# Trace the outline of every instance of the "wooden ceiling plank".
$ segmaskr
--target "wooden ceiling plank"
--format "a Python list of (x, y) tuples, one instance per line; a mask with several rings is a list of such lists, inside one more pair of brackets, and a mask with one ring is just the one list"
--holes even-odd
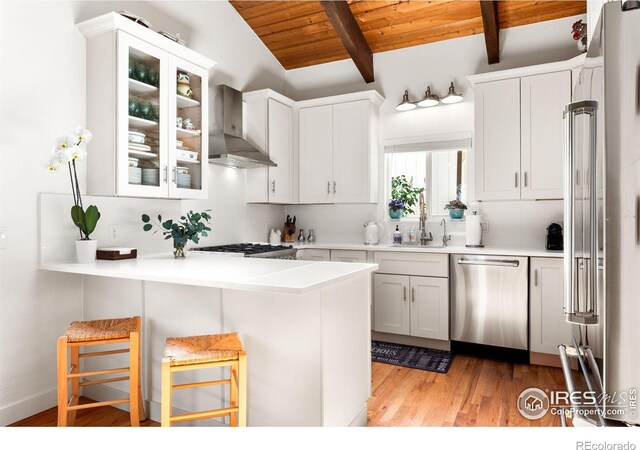
[(273, 10), (268, 10), (264, 13), (250, 18), (245, 18), (245, 21), (249, 24), (252, 29), (264, 26), (269, 24), (300, 17), (302, 17), (322, 11), (322, 9), (318, 2), (314, 1), (287, 1), (285, 2), (279, 2), (285, 4), (284, 8), (279, 7)]
[(347, 3), (342, 1), (321, 1), (321, 4), (328, 16), (336, 32), (341, 39), (345, 47), (367, 84), (374, 81), (373, 59), (372, 52), (360, 28)]
[(499, 29), (498, 10), (497, 2), (493, 0), (482, 0), (480, 2), (483, 25), (484, 34), (488, 63), (489, 65), (499, 63), (500, 59)]

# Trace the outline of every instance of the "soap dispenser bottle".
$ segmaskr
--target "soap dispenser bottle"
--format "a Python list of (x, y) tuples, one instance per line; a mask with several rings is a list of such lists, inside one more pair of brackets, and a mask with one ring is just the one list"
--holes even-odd
[(397, 224), (394, 232), (393, 233), (393, 243), (396, 244), (401, 244), (402, 242), (402, 234), (399, 229), (399, 227)]

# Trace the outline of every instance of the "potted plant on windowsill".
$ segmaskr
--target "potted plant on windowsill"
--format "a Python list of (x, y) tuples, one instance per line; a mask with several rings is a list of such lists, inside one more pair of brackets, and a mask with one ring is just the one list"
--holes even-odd
[(420, 194), (424, 192), (424, 188), (413, 187), (413, 178), (407, 179), (405, 175), (400, 175), (398, 176), (392, 177), (391, 196), (392, 199), (389, 204), (389, 216), (393, 219), (399, 219), (406, 216), (415, 214), (414, 207), (418, 205), (418, 199)]
[(392, 199), (389, 203), (388, 205), (389, 209), (389, 217), (392, 219), (396, 220), (401, 219), (404, 207), (402, 200)]
[(95, 205), (91, 205), (84, 209), (77, 175), (76, 162), (85, 158), (87, 153), (84, 147), (93, 137), (90, 131), (78, 126), (74, 131), (67, 136), (58, 138), (57, 144), (49, 161), (47, 171), (56, 172), (66, 165), (68, 169), (72, 188), (74, 203), (71, 209), (71, 217), (74, 224), (79, 230), (80, 239), (76, 240), (76, 257), (78, 263), (86, 264), (96, 260), (97, 241), (90, 239), (90, 235), (95, 229), (101, 214)]
[(458, 200), (452, 200), (446, 205), (445, 205), (444, 209), (449, 210), (449, 214), (451, 219), (458, 220), (463, 218), (464, 212), (467, 208), (465, 204)]
[(172, 218), (163, 222), (161, 214), (157, 216), (158, 222), (152, 223), (151, 218), (146, 214), (142, 214), (143, 228), (144, 231), (150, 231), (155, 228), (154, 234), (160, 230), (165, 237), (165, 240), (173, 239), (174, 258), (185, 258), (185, 247), (189, 239), (196, 244), (199, 242), (200, 236), (206, 237), (211, 229), (209, 225), (211, 218), (207, 210), (198, 214), (190, 211), (185, 215), (180, 217), (180, 221), (174, 222)]

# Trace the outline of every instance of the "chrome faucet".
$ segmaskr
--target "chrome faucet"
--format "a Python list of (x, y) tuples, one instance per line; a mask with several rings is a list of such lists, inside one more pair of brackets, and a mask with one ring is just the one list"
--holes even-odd
[(446, 228), (446, 221), (447, 220), (443, 219), (441, 220), (441, 224), (443, 228), (443, 246), (446, 246), (448, 241), (452, 240), (451, 239), (451, 234), (447, 235)]
[(433, 237), (430, 231), (427, 237), (426, 222), (427, 217), (426, 210), (426, 205), (424, 202), (422, 195), (421, 194), (420, 206), (419, 227), (420, 232), (421, 230), (420, 237), (420, 245), (427, 245), (428, 242), (433, 240)]

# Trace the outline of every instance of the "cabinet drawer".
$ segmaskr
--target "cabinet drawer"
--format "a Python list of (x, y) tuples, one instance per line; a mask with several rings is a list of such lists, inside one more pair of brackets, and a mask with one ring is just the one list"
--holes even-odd
[(297, 259), (301, 260), (316, 261), (331, 261), (330, 250), (320, 249), (304, 249), (298, 251), (297, 255)]
[(378, 273), (439, 277), (448, 277), (448, 254), (415, 253), (401, 252), (375, 252), (374, 256), (374, 260), (379, 266)]
[(366, 251), (362, 250), (331, 250), (331, 261), (344, 262), (350, 262), (367, 263), (367, 258)]

